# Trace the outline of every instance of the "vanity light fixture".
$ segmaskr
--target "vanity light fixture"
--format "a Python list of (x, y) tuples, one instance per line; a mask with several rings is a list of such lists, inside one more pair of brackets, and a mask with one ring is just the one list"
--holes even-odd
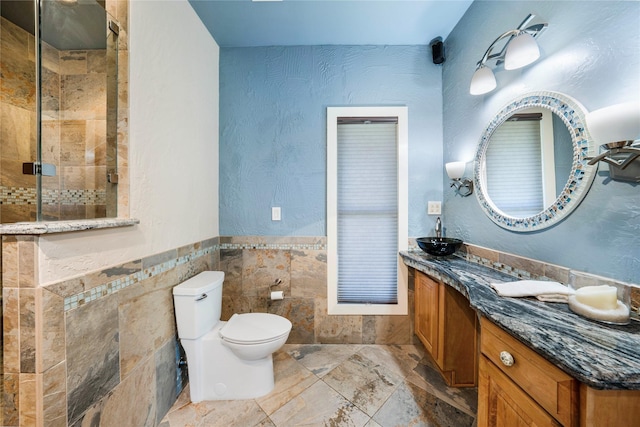
[[(544, 23), (527, 26), (536, 15), (529, 14), (521, 24), (516, 29), (508, 31), (499, 36), (489, 47), (477, 65), (471, 81), (470, 90), (470, 94), (475, 95), (480, 95), (491, 92), (496, 86), (496, 80), (493, 71), (487, 64), (490, 61), (495, 61), (495, 67), (504, 64), (505, 70), (512, 70), (521, 68), (534, 62), (540, 57), (540, 51), (537, 43), (535, 39), (538, 36), (547, 28), (548, 24)], [(498, 45), (506, 39), (506, 41), (499, 52), (494, 52)]]
[(601, 144), (602, 153), (597, 156), (588, 158), (588, 164), (593, 165), (600, 161), (608, 163), (611, 177), (613, 179), (636, 182), (640, 182), (640, 143), (634, 143), (635, 140), (640, 139), (640, 102), (628, 102), (609, 106), (586, 114), (586, 122), (589, 132), (596, 143)]
[(445, 164), (446, 171), (449, 178), (453, 181), (450, 186), (455, 188), (455, 192), (461, 196), (464, 197), (471, 195), (473, 191), (473, 182), (471, 179), (463, 177), (466, 167), (466, 162), (460, 161), (456, 162), (450, 162)]

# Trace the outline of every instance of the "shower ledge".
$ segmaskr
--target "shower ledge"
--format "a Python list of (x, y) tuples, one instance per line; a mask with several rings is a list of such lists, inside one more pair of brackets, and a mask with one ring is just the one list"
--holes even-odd
[(102, 219), (72, 220), (62, 221), (40, 222), (23, 222), (7, 224), (0, 224), (0, 235), (36, 235), (71, 232), (89, 230), (132, 226), (140, 223), (139, 219), (131, 218), (104, 218)]

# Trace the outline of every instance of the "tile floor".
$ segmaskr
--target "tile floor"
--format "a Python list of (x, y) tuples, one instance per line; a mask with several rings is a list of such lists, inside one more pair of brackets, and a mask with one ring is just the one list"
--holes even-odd
[(477, 388), (458, 389), (448, 388), (435, 368), (431, 359), (420, 345), (346, 345), (288, 344), (274, 355), (275, 387), (270, 394), (254, 400), (232, 401), (207, 401), (194, 404), (190, 401), (187, 387), (161, 423), (159, 427), (214, 426), (234, 427), (269, 426), (285, 427), (300, 426), (355, 426), (378, 427), (405, 426), (449, 426), (453, 427), (474, 426), (477, 402)]

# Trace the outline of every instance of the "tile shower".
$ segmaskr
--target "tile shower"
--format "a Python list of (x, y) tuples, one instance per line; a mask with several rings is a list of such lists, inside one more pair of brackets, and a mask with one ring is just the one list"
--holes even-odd
[[(0, 85), (1, 126), (0, 175), (0, 223), (42, 220), (63, 220), (100, 218), (116, 216), (116, 187), (107, 183), (107, 169), (116, 169), (116, 133), (108, 130), (109, 126), (115, 129), (117, 97), (115, 90), (116, 60), (117, 51), (114, 47), (119, 41), (110, 33), (105, 48), (93, 49), (58, 49), (45, 41), (41, 41), (40, 82), (41, 99), (40, 118), (37, 113), (37, 101), (36, 39), (33, 34), (2, 16), (0, 23), (1, 38), (0, 63), (2, 70), (2, 81)], [(37, 126), (41, 119), (41, 163), (55, 166), (55, 176), (42, 176), (41, 186), (37, 184), (37, 176), (23, 173), (23, 164), (38, 162)], [(42, 195), (38, 202), (38, 186)], [(38, 217), (39, 202), (42, 210)]]

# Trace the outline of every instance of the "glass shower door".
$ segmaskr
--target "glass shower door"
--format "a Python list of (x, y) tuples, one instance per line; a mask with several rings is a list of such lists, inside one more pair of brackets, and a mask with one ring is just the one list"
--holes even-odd
[(88, 0), (66, 1), (62, 0), (18, 1), (2, 0), (0, 7), (2, 13), (1, 30), (0, 63), (2, 70), (1, 90), (0, 145), (0, 222), (47, 221), (117, 217), (117, 124), (118, 24), (105, 12), (104, 1)]
[[(41, 57), (41, 151), (43, 170), (41, 181), (41, 219), (45, 221), (102, 218), (116, 215), (114, 208), (107, 209), (109, 199), (115, 208), (117, 117), (117, 24), (108, 18), (104, 5), (95, 1), (69, 2), (54, 0), (41, 0)], [(50, 165), (49, 170), (55, 169), (55, 176), (46, 176), (44, 165)]]

